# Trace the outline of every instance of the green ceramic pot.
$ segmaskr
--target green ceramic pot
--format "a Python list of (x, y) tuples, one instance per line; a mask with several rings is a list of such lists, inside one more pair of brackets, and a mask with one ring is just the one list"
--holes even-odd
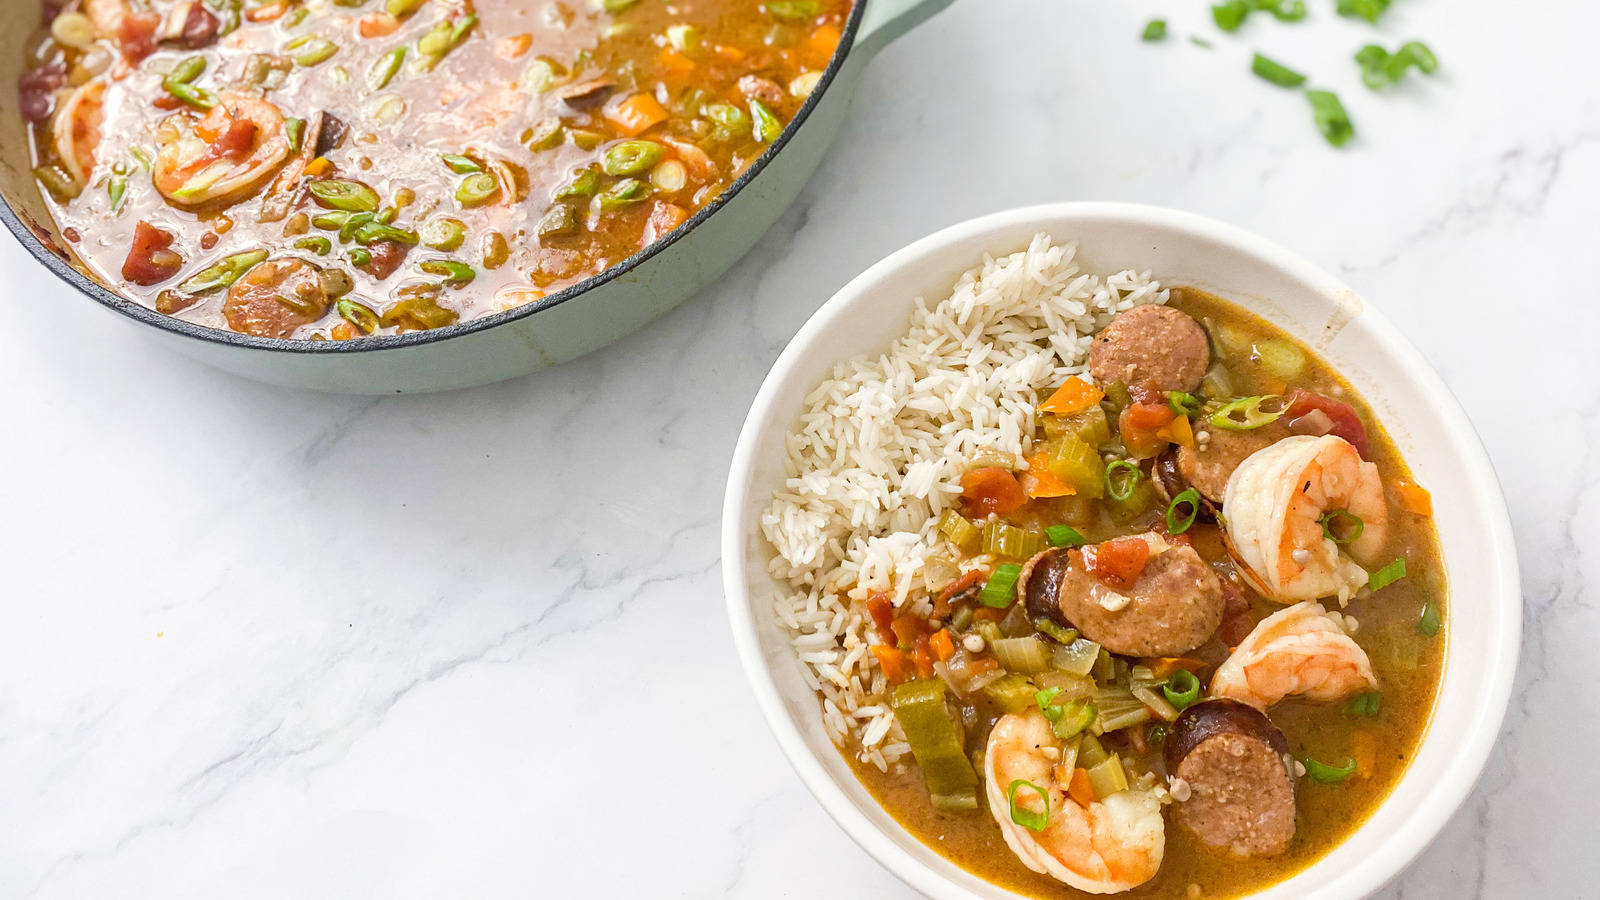
[(861, 0), (851, 16), (834, 59), (814, 93), (778, 141), (719, 198), (666, 237), (604, 273), (531, 305), (437, 330), (343, 342), (319, 342), (257, 338), (200, 326), (165, 316), (115, 294), (71, 255), (49, 216), (31, 175), (27, 141), (14, 88), (22, 69), (24, 40), (38, 25), (40, 0), (9, 0), (0, 6), (0, 219), (37, 261), (79, 292), (139, 324), (172, 348), (229, 372), (274, 384), (339, 392), (376, 394), (438, 391), (488, 383), (528, 373), (581, 356), (637, 330), (723, 274), (778, 219), (814, 171), (845, 117), (858, 79), (868, 60), (895, 38), (952, 0)]

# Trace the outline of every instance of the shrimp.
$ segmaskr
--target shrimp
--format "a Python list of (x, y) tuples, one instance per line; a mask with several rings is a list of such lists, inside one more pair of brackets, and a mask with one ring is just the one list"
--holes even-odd
[(163, 120), (157, 128), (158, 152), (153, 181), (158, 190), (172, 203), (186, 207), (241, 199), (256, 190), (286, 162), (291, 151), (285, 119), (277, 105), (246, 93), (223, 93), (208, 114), (197, 120), (192, 113), (179, 112)]
[[(1127, 789), (1082, 807), (1067, 795), (1067, 778), (1055, 775), (1059, 768), (1046, 749), (1062, 746), (1041, 711), (1031, 710), (1025, 713), (1002, 715), (990, 733), (984, 764), (987, 799), (1005, 841), (1025, 866), (1085, 892), (1102, 894), (1126, 891), (1154, 877), (1161, 864), (1164, 851), (1164, 824), (1159, 799), (1149, 790)], [(1036, 832), (1012, 821), (1011, 804), (1013, 796), (1019, 809), (1047, 813), (1044, 828)], [(1045, 797), (1023, 786), (1013, 794), (1009, 787), (1020, 779), (1045, 790)]]
[(57, 156), (68, 173), (80, 187), (86, 184), (94, 169), (99, 146), (103, 138), (106, 80), (98, 77), (75, 89), (59, 109), (52, 124), (52, 136)]
[[(1248, 456), (1228, 479), (1222, 512), (1230, 548), (1241, 564), (1241, 573), (1261, 594), (1288, 603), (1337, 595), (1344, 602), (1367, 582), (1367, 574), (1358, 561), (1369, 561), (1381, 551), (1387, 538), (1388, 512), (1377, 466), (1363, 460), (1354, 446), (1334, 435), (1288, 437)], [(1338, 509), (1360, 518), (1361, 534), (1343, 548), (1324, 532), (1323, 518)]]
[(1365, 651), (1346, 633), (1342, 621), (1312, 600), (1282, 609), (1260, 622), (1215, 673), (1208, 690), (1212, 696), (1230, 698), (1264, 710), (1288, 696), (1300, 696), (1310, 700), (1331, 702), (1364, 690), (1376, 689), (1377, 681)]

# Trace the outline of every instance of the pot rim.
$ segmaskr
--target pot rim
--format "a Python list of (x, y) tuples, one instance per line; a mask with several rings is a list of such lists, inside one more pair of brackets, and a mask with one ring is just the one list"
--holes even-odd
[(30, 225), (31, 218), (18, 213), (7, 198), (0, 194), (0, 220), (37, 262), (80, 293), (133, 320), (185, 337), (210, 343), (279, 353), (354, 354), (420, 346), (480, 332), (531, 316), (576, 299), (636, 269), (669, 248), (724, 207), (761, 174), (801, 128), (833, 84), (853, 49), (868, 0), (856, 0), (841, 36), (840, 43), (815, 89), (777, 139), (723, 192), (672, 231), (612, 267), (535, 302), (436, 329), (342, 341), (264, 338), (193, 323), (159, 312), (107, 288), (52, 251)]

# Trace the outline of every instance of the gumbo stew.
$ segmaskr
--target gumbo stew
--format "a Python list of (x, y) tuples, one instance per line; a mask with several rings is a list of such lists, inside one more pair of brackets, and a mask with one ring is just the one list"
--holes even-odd
[(36, 176), (77, 255), (111, 286), (158, 311), (199, 323), (269, 338), (340, 339), (434, 328), (524, 304), (603, 271), (673, 230), (730, 185), (779, 135), (815, 87), (840, 41), (851, 0), (74, 0), (48, 3), (21, 88), (23, 114), (31, 121)]

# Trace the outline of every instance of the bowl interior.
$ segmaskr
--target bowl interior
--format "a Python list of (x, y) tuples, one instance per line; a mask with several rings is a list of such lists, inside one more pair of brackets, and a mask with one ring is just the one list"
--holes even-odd
[(758, 395), (735, 454), (724, 519), (724, 574), (737, 642), (769, 723), (808, 787), (854, 839), (898, 875), (931, 896), (1000, 898), (1015, 896), (955, 867), (902, 830), (861, 787), (831, 743), (772, 604), (779, 587), (765, 572), (769, 553), (756, 523), (773, 489), (782, 483), (783, 437), (802, 409), (804, 397), (840, 359), (884, 349), (906, 326), (915, 298), (942, 299), (960, 273), (980, 262), (983, 254), (1006, 254), (1022, 248), (1036, 231), (1079, 243), (1078, 260), (1085, 270), (1149, 269), (1162, 282), (1194, 285), (1241, 304), (1306, 340), (1346, 376), (1371, 405), (1432, 497), (1450, 584), (1445, 680), (1425, 742), (1395, 792), (1357, 833), (1310, 868), (1258, 897), (1359, 897), (1389, 878), (1426, 845), (1465, 797), (1492, 747), (1509, 695), (1519, 638), (1520, 605), (1513, 547), (1504, 502), (1481, 445), (1453, 397), (1412, 347), (1352, 291), (1312, 265), (1260, 238), (1200, 217), (1153, 208), (1110, 204), (1065, 204), (1011, 211), (955, 226), (899, 251), (857, 278), (826, 304), (787, 347)]

